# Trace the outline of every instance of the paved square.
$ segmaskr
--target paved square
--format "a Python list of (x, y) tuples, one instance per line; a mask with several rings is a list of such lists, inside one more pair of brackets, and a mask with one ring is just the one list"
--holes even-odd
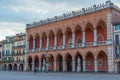
[(35, 74), (31, 72), (6, 72), (0, 71), (0, 80), (120, 80), (120, 74), (114, 74), (100, 73), (47, 73), (49, 74), (43, 73), (39, 73)]

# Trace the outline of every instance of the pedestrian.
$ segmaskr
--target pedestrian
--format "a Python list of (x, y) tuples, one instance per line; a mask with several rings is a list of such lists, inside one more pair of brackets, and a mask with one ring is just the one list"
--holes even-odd
[(34, 73), (36, 73), (36, 68), (34, 68)]

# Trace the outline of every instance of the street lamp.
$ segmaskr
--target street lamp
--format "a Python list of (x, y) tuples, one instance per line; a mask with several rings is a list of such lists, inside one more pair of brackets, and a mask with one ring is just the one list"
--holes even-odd
[(46, 73), (48, 73), (49, 67), (49, 63), (50, 53), (49, 55), (47, 50), (45, 54), (44, 55), (44, 56), (46, 60), (45, 61), (46, 68), (44, 69), (46, 69)]

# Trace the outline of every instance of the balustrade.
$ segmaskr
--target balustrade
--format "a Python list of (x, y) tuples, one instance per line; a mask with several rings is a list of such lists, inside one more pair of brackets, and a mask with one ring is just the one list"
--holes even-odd
[[(97, 44), (99, 46), (103, 45), (107, 45), (107, 41), (98, 41)], [(85, 43), (85, 47), (95, 46), (94, 43), (95, 42), (87, 42), (89, 43)], [(46, 51), (46, 48), (41, 48), (41, 49), (40, 51), (40, 48), (36, 48), (35, 50), (34, 48), (34, 51), (38, 51), (36, 52), (41, 51)], [(83, 47), (82, 44), (82, 43), (78, 44), (75, 44), (75, 46), (74, 44), (75, 48), (79, 48)], [(65, 48), (64, 49), (67, 49), (72, 48), (73, 45), (65, 45)], [(60, 46), (56, 46), (56, 50), (63, 49), (63, 46), (62, 45)], [(48, 50), (54, 50), (54, 47), (49, 47)], [(33, 50), (33, 49), (29, 49), (29, 52), (33, 52)]]
[(82, 43), (80, 44), (75, 44), (75, 48), (82, 47)]

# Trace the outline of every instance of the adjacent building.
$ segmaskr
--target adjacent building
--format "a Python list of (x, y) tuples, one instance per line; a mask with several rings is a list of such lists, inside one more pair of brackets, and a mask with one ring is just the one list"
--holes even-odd
[(113, 48), (114, 46), (114, 50), (115, 64), (115, 71), (116, 73), (120, 72), (120, 22), (118, 22), (113, 25), (114, 34), (113, 32), (114, 36), (114, 43)]
[(13, 70), (16, 71), (23, 71), (24, 70), (24, 66), (25, 52), (25, 44), (26, 34), (24, 33), (18, 33), (20, 34), (16, 34), (14, 37), (13, 51), (13, 55), (12, 53), (13, 59)]
[(25, 59), (24, 61), (25, 57), (24, 58), (25, 54), (25, 44), (26, 34), (24, 33), (18, 33), (18, 34), (10, 36), (7, 36), (5, 40), (2, 41), (2, 70), (13, 71), (23, 71), (24, 69), (24, 63)]
[(2, 42), (2, 69), (5, 70), (10, 70), (8, 71), (12, 70), (12, 66), (13, 58), (12, 54), (13, 52), (13, 45), (14, 41), (13, 36), (7, 36), (5, 41), (4, 39)]
[(26, 36), (26, 53), (27, 51), (25, 64), (26, 65), (25, 69), (31, 71), (35, 69), (33, 68), (37, 68), (42, 71), (46, 70), (53, 71), (62, 71), (85, 72), (113, 72), (115, 71), (114, 60), (114, 56), (113, 45), (112, 40), (113, 42), (113, 36), (112, 25), (117, 22), (120, 18), (120, 8), (119, 8), (114, 4), (110, 1), (106, 1), (105, 3), (97, 5), (93, 5), (92, 7), (86, 8), (81, 8), (83, 9), (78, 11), (74, 11), (62, 15), (53, 17), (54, 18), (48, 18), (44, 20), (40, 20), (39, 22), (35, 22), (31, 24), (27, 24), (26, 31), (27, 35)]
[(0, 72), (2, 69), (2, 41), (0, 41)]

